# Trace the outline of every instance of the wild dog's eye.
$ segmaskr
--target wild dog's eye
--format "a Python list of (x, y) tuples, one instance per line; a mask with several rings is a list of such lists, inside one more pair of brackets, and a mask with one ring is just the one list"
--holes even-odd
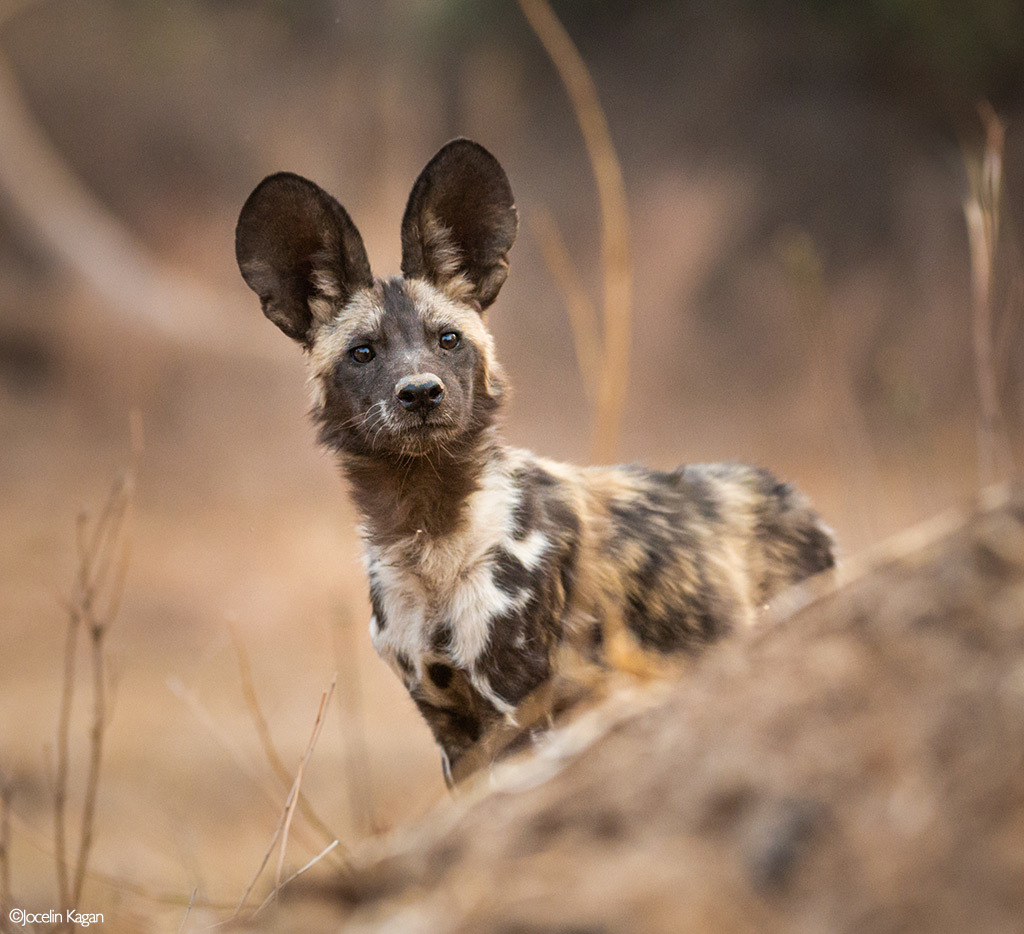
[(461, 335), (455, 331), (450, 331), (442, 334), (439, 339), (440, 347), (445, 350), (454, 350), (461, 344)]
[(370, 345), (360, 345), (349, 350), (349, 355), (354, 362), (361, 364), (367, 363), (375, 358), (375, 352)]

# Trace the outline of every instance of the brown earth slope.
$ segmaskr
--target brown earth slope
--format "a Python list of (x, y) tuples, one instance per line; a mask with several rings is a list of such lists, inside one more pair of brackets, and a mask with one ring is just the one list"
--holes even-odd
[(797, 610), (722, 646), (662, 699), (621, 699), (613, 712), (593, 712), (531, 754), (496, 770), (484, 787), (478, 786), (345, 880), (294, 892), (266, 922), (279, 931), (343, 926), (345, 930), (497, 932), (756, 931), (760, 932), (1019, 931), (1024, 917), (1024, 491), (990, 496), (969, 520), (941, 522), (846, 570), (845, 581), (826, 593), (804, 592)]

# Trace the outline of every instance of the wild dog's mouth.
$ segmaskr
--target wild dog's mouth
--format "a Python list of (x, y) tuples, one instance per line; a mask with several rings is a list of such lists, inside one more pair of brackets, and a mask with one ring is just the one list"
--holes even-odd
[(397, 453), (419, 455), (427, 454), (439, 449), (443, 450), (450, 442), (456, 439), (459, 433), (458, 427), (451, 418), (440, 416), (426, 419), (418, 418), (402, 419), (400, 423), (393, 428), (389, 441)]

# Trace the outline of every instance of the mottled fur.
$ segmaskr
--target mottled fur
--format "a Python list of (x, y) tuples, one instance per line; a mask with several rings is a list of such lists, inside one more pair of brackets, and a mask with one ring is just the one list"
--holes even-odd
[[(319, 441), (338, 455), (361, 515), (375, 648), (402, 679), (454, 768), (495, 725), (518, 719), (532, 722), (558, 700), (553, 686), (569, 657), (599, 666), (615, 660), (609, 642), (624, 640), (657, 653), (694, 653), (734, 627), (748, 625), (780, 589), (834, 565), (831, 536), (799, 494), (764, 470), (729, 464), (690, 466), (666, 473), (636, 467), (582, 468), (562, 465), (504, 445), (494, 427), (504, 380), (482, 315), (504, 282), (517, 222), (510, 187), (497, 161), (478, 145), (460, 139), (442, 149), (417, 180), (402, 224), (403, 277), (372, 279), (359, 235), (341, 206), (313, 184), (289, 175), (273, 176), (258, 187), (243, 209), (236, 242), (240, 268), (272, 320), (308, 350)], [(397, 391), (411, 380), (439, 398), (402, 402)]]

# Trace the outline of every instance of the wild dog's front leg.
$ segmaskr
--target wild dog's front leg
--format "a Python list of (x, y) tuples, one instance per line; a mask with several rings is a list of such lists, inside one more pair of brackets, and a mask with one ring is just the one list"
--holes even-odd
[(410, 694), (442, 749), (446, 778), (451, 785), (452, 779), (468, 772), (459, 764), (503, 716), (496, 707), (474, 688), (465, 672), (446, 663), (437, 661), (425, 665), (425, 680), (409, 687)]
[(626, 625), (624, 612), (620, 604), (616, 602), (607, 606), (602, 622), (602, 641), (604, 658), (609, 667), (643, 680), (648, 680), (666, 676), (673, 667), (666, 656), (644, 649), (638, 640)]

